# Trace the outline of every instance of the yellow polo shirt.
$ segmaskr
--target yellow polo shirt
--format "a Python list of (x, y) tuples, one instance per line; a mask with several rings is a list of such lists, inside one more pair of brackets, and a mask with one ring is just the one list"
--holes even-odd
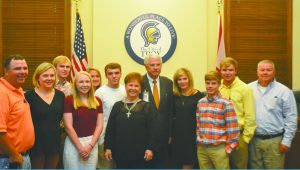
[(220, 88), (220, 93), (225, 97), (233, 102), (234, 107), (237, 117), (239, 126), (243, 133), (241, 134), (245, 142), (248, 143), (252, 138), (254, 134), (256, 128), (255, 113), (254, 99), (252, 91), (248, 86), (237, 77), (235, 77), (235, 79), (230, 86), (226, 86), (223, 84), (223, 80), (222, 80)]

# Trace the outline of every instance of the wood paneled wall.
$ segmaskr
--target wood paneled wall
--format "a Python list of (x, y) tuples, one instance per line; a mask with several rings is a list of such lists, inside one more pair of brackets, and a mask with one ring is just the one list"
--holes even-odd
[(276, 80), (292, 88), (292, 7), (292, 0), (225, 0), (224, 10), (225, 30), (225, 42), (227, 55), (237, 59), (239, 64), (238, 73), (240, 78), (244, 81), (248, 83), (257, 79), (256, 72), (258, 60), (266, 59), (270, 59), (274, 61), (276, 66)]
[(2, 49), (1, 53), (2, 59), (6, 56), (17, 53), (22, 55), (26, 58), (29, 68), (30, 75), (27, 79), (24, 89), (32, 88), (32, 75), (37, 65), (43, 62), (52, 62), (53, 58), (59, 55), (63, 55), (70, 56), (71, 50), (70, 36), (71, 32), (70, 26), (71, 12), (71, 4), (70, 0), (25, 0), (10, 0), (8, 1), (2, 1), (2, 5), (1, 9), (2, 17), (1, 23), (2, 27)]

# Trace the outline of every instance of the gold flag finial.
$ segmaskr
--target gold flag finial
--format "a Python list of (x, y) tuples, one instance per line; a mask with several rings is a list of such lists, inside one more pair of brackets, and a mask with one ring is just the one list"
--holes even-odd
[(221, 13), (221, 8), (223, 5), (223, 0), (217, 0), (218, 12), (219, 13)]
[(75, 0), (76, 9), (76, 13), (78, 13), (78, 0)]

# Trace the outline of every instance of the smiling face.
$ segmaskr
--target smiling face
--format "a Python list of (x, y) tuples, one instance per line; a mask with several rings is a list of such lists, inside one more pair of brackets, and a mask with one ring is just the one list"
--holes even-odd
[(80, 96), (86, 96), (89, 92), (91, 89), (91, 82), (90, 78), (87, 75), (81, 74), (79, 75), (78, 76), (76, 80), (76, 87)]
[(184, 91), (189, 90), (190, 86), (189, 85), (189, 80), (187, 75), (181, 75), (183, 76), (179, 76), (178, 80), (177, 78), (177, 83), (179, 87), (181, 90), (182, 91)]
[(53, 88), (56, 80), (55, 74), (56, 74), (54, 69), (52, 68), (51, 68), (47, 70), (41, 74), (40, 75), (38, 78), (38, 83), (41, 88), (48, 89)]
[(154, 58), (150, 57), (147, 64), (146, 63), (145, 67), (149, 76), (153, 79), (155, 79), (160, 75), (162, 66), (161, 60), (158, 58)]
[(211, 97), (218, 93), (218, 88), (219, 90), (220, 84), (216, 81), (218, 80), (206, 80), (205, 83), (205, 85), (207, 93), (208, 96)]
[(133, 79), (131, 80), (130, 81), (126, 83), (125, 87), (127, 95), (127, 98), (131, 100), (135, 100), (135, 99), (139, 98), (139, 94), (141, 93), (141, 85), (138, 80)]
[(265, 87), (269, 85), (268, 84), (274, 80), (275, 75), (275, 71), (274, 67), (272, 63), (261, 63), (258, 65), (257, 74), (260, 85)]
[(96, 88), (100, 86), (101, 82), (101, 77), (98, 73), (98, 72), (94, 70), (90, 70), (89, 73), (90, 74), (92, 79), (93, 85), (95, 87), (94, 90), (98, 89)]
[(56, 68), (57, 72), (57, 77), (58, 75), (59, 80), (63, 81), (67, 79), (69, 75), (71, 69), (71, 65), (68, 63), (60, 63), (62, 64), (57, 64)]
[(28, 68), (27, 64), (25, 60), (16, 60), (12, 59), (10, 63), (9, 68), (5, 69), (5, 78), (10, 84), (16, 88), (18, 88), (25, 83), (26, 78), (28, 75)]
[(224, 66), (221, 69), (221, 75), (223, 79), (224, 84), (226, 85), (230, 85), (234, 80), (237, 73), (237, 71), (233, 64), (229, 65), (228, 67)]

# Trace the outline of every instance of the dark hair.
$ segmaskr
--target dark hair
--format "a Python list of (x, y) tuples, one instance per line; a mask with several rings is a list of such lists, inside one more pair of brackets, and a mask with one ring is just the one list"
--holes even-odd
[(132, 73), (128, 73), (125, 78), (124, 81), (125, 85), (131, 81), (133, 80), (137, 80), (140, 85), (142, 85), (143, 79), (142, 75), (140, 73), (134, 72), (130, 72)]
[(106, 74), (108, 69), (119, 69), (121, 73), (122, 69), (121, 71), (121, 65), (117, 63), (110, 63), (106, 65), (104, 70), (105, 72), (105, 76)]
[(18, 54), (13, 54), (9, 56), (4, 59), (3, 67), (6, 69), (8, 69), (10, 66), (12, 60), (24, 60), (26, 59), (22, 56)]
[(109, 69), (120, 69), (120, 73), (122, 71), (121, 66), (119, 63), (109, 63), (105, 66), (104, 71), (106, 76), (106, 71)]

